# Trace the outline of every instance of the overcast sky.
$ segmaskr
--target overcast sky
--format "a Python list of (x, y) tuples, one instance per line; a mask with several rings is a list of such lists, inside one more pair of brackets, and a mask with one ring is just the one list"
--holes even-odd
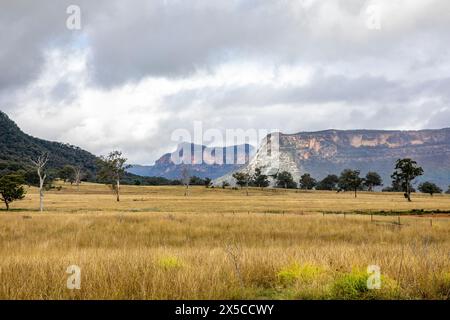
[[(132, 163), (150, 164), (165, 152), (173, 150), (176, 144), (171, 138), (171, 133), (178, 128), (192, 129), (194, 121), (203, 121), (204, 128), (278, 129), (286, 133), (330, 129), (411, 129), (450, 127), (450, 1), (446, 0), (191, 0), (106, 0), (102, 1), (50, 0), (0, 0), (0, 109), (7, 113), (26, 132), (41, 138), (71, 143), (100, 156), (115, 148), (123, 150)], [(81, 30), (71, 30), (66, 27), (68, 5), (78, 5), (81, 10)]]

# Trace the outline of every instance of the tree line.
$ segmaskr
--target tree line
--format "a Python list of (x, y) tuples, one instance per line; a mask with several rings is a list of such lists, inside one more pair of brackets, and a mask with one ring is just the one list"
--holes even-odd
[[(90, 170), (84, 170), (81, 166), (65, 165), (61, 169), (48, 168), (48, 164), (51, 157), (50, 153), (45, 152), (34, 158), (29, 158), (29, 165), (25, 167), (23, 165), (15, 163), (0, 163), (0, 199), (4, 204), (8, 211), (11, 202), (23, 199), (26, 193), (24, 185), (33, 186), (37, 187), (39, 191), (39, 209), (42, 213), (44, 209), (44, 197), (45, 191), (55, 188), (53, 184), (57, 178), (65, 182), (76, 185), (78, 192), (80, 184), (84, 181), (93, 181), (106, 184), (110, 186), (114, 193), (117, 201), (120, 201), (120, 190), (122, 184), (129, 185), (180, 185), (184, 184), (183, 179), (177, 180), (172, 180), (160, 177), (142, 177), (131, 174), (125, 171), (129, 168), (127, 161), (120, 151), (113, 151), (106, 156), (102, 156), (97, 159), (96, 174), (94, 180)], [(210, 178), (202, 178), (195, 176), (189, 177), (188, 184), (193, 185), (209, 186), (212, 183)]]
[[(294, 181), (293, 175), (287, 171), (280, 172), (272, 176), (275, 181), (275, 186), (279, 188), (291, 189), (314, 190), (324, 190), (342, 192), (349, 191), (353, 192), (356, 198), (358, 191), (374, 191), (375, 188), (383, 186), (383, 181), (380, 175), (374, 171), (369, 171), (365, 176), (361, 176), (360, 170), (348, 169), (344, 169), (339, 176), (331, 173), (319, 181), (314, 178), (308, 173), (304, 173), (298, 181)], [(406, 199), (411, 202), (411, 193), (416, 191), (413, 185), (414, 180), (424, 173), (423, 168), (418, 165), (417, 162), (409, 158), (397, 160), (395, 165), (393, 174), (391, 175), (392, 181), (391, 185), (381, 190), (384, 192), (403, 192)], [(262, 174), (261, 168), (256, 168), (254, 174), (244, 171), (237, 172), (232, 175), (235, 180), (237, 185), (241, 187), (269, 187), (269, 176)], [(418, 191), (432, 195), (442, 193), (442, 189), (434, 183), (427, 181), (418, 185)], [(450, 186), (446, 193), (450, 195)]]
[[(287, 171), (279, 172), (273, 175), (264, 175), (261, 168), (256, 168), (252, 174), (249, 169), (233, 173), (233, 177), (241, 188), (246, 187), (247, 193), (249, 187), (267, 188), (270, 184), (269, 178), (275, 179), (276, 187), (288, 189), (297, 188), (305, 190), (319, 190), (352, 191), (357, 198), (357, 192), (363, 190), (372, 191), (383, 184), (381, 177), (377, 172), (370, 171), (362, 178), (359, 170), (347, 169), (343, 170), (339, 176), (331, 174), (319, 181), (315, 179), (308, 173), (303, 174), (298, 182), (294, 181), (292, 174)], [(7, 211), (11, 202), (23, 199), (26, 192), (23, 185), (38, 186), (40, 203), (39, 208), (42, 213), (44, 209), (44, 192), (51, 188), (53, 180), (58, 178), (76, 185), (78, 192), (80, 183), (86, 178), (86, 174), (81, 167), (67, 165), (58, 170), (47, 170), (47, 165), (51, 156), (47, 153), (43, 153), (34, 159), (29, 160), (33, 169), (24, 170), (21, 166), (7, 165), (0, 166), (0, 200), (5, 204)], [(120, 151), (113, 151), (109, 155), (98, 157), (96, 181), (110, 185), (118, 201), (120, 201), (120, 189), (124, 179), (129, 174), (125, 172), (128, 167), (127, 160)], [(383, 189), (383, 191), (392, 191), (403, 192), (406, 199), (411, 202), (411, 193), (415, 192), (413, 181), (424, 173), (423, 168), (418, 165), (416, 161), (407, 158), (397, 160), (392, 176), (392, 186)], [(178, 185), (186, 186), (185, 196), (189, 195), (189, 185), (196, 185), (211, 186), (211, 178), (190, 177), (188, 167), (184, 167), (180, 180), (170, 180), (158, 177), (156, 183)], [(431, 195), (443, 192), (438, 186), (431, 182), (423, 182), (418, 186), (418, 190)], [(140, 185), (142, 180), (135, 180), (133, 184)], [(228, 182), (224, 182), (222, 187), (226, 187)], [(446, 193), (450, 193), (450, 187)]]

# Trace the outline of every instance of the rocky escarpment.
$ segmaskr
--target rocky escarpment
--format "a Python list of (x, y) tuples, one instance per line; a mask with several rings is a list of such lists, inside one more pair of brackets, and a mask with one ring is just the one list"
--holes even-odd
[[(188, 143), (181, 143), (174, 152), (165, 154), (155, 162), (153, 166), (134, 165), (127, 170), (131, 173), (143, 176), (153, 176), (162, 177), (170, 179), (180, 179), (183, 173), (183, 170), (187, 168), (190, 176), (196, 176), (202, 178), (208, 177), (212, 179), (222, 176), (230, 172), (238, 169), (249, 162), (249, 158), (254, 155), (254, 147), (248, 144), (225, 147), (210, 147)], [(179, 164), (177, 159), (184, 162)], [(186, 157), (191, 160), (185, 162)]]
[[(278, 158), (267, 156), (267, 138), (263, 141), (258, 151), (247, 167), (240, 169), (253, 171), (255, 167), (261, 167), (267, 174), (279, 171), (288, 171), (292, 173), (296, 181), (306, 172), (319, 179), (329, 174), (337, 174), (346, 168), (359, 169), (364, 174), (369, 171), (377, 171), (382, 177), (386, 185), (390, 185), (390, 178), (396, 159), (409, 157), (414, 159), (424, 168), (425, 174), (418, 181), (431, 180), (446, 189), (450, 182), (450, 128), (435, 130), (405, 131), (361, 130), (329, 130), (317, 132), (302, 132), (294, 134), (279, 134), (279, 145)], [(231, 180), (231, 173), (217, 180), (218, 184), (224, 180)]]

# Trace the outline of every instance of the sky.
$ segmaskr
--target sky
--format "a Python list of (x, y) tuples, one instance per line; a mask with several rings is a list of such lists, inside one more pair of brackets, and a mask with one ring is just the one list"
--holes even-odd
[(121, 149), (132, 164), (151, 164), (164, 153), (175, 150), (174, 132), (181, 129), (192, 131), (196, 122), (205, 130), (280, 130), (284, 133), (330, 129), (419, 129), (449, 127), (450, 120), (450, 0), (202, 0), (95, 0), (0, 0), (0, 109), (8, 114), (25, 132), (41, 138), (77, 145), (97, 155), (105, 154), (114, 149)]

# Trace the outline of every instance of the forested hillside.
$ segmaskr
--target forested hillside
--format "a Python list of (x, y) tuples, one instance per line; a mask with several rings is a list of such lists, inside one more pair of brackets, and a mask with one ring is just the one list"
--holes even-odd
[[(0, 175), (20, 170), (25, 171), (26, 180), (34, 184), (37, 177), (31, 161), (46, 152), (49, 154), (49, 161), (46, 168), (50, 176), (54, 178), (58, 176), (58, 170), (68, 165), (81, 167), (83, 174), (83, 180), (98, 182), (96, 175), (96, 169), (98, 157), (78, 147), (57, 142), (53, 142), (33, 137), (25, 133), (4, 113), (0, 110)], [(178, 182), (163, 178), (157, 177), (143, 177), (130, 173), (126, 173), (121, 183), (126, 184), (155, 185), (164, 185), (177, 184)]]
[(25, 169), (31, 166), (30, 159), (33, 159), (45, 152), (50, 154), (48, 165), (49, 168), (54, 169), (61, 168), (66, 165), (81, 166), (88, 176), (94, 177), (97, 157), (90, 153), (77, 147), (57, 142), (52, 142), (36, 138), (24, 133), (6, 114), (0, 111), (0, 169), (10, 167), (19, 167)]

